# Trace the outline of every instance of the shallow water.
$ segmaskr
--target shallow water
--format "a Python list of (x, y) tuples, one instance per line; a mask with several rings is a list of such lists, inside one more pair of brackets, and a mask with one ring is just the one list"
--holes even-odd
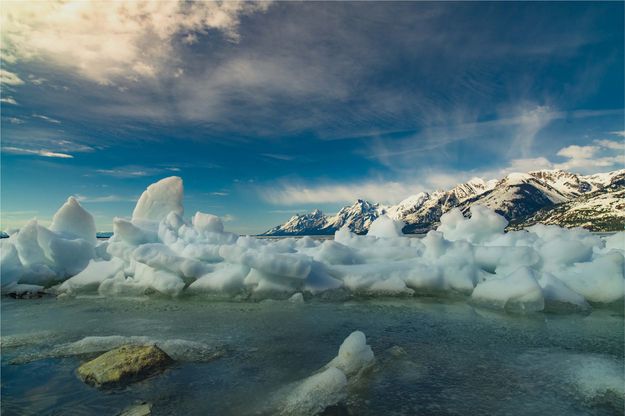
[[(464, 302), (435, 299), (364, 300), (332, 303), (315, 300), (301, 304), (273, 301), (242, 303), (199, 300), (81, 298), (64, 300), (48, 298), (33, 300), (2, 299), (2, 415), (114, 415), (133, 403), (144, 400), (153, 404), (153, 415), (234, 415), (257, 414), (266, 407), (269, 397), (292, 382), (308, 377), (335, 356), (342, 341), (354, 330), (363, 330), (376, 356), (376, 365), (357, 385), (351, 386), (345, 404), (352, 414), (363, 415), (493, 415), (606, 415), (623, 414), (624, 321), (622, 311), (598, 309), (587, 315), (554, 314), (508, 315), (471, 307)], [(159, 340), (187, 340), (226, 352), (222, 358), (208, 362), (199, 361), (192, 351), (181, 350), (181, 361), (165, 372), (122, 389), (99, 390), (81, 383), (74, 371), (89, 355), (59, 354), (60, 346), (91, 336), (143, 336)]]

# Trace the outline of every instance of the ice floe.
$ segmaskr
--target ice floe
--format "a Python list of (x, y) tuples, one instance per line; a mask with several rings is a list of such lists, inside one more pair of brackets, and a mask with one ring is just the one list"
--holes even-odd
[(114, 235), (107, 241), (96, 242), (93, 217), (72, 197), (56, 213), (50, 229), (32, 221), (1, 243), (2, 292), (32, 289), (30, 285), (49, 286), (60, 283), (56, 290), (67, 295), (94, 293), (109, 296), (130, 296), (157, 294), (165, 296), (208, 295), (287, 299), (297, 293), (307, 296), (336, 291), (356, 295), (379, 296), (463, 295), (475, 304), (497, 309), (535, 311), (562, 306), (584, 309), (592, 304), (621, 302), (624, 295), (624, 232), (602, 237), (580, 228), (568, 229), (550, 225), (536, 225), (521, 231), (504, 232), (507, 221), (495, 212), (481, 206), (472, 207), (468, 218), (455, 208), (442, 216), (440, 227), (419, 239), (401, 235), (401, 224), (383, 216), (372, 224), (369, 236), (355, 235), (345, 228), (337, 231), (332, 241), (301, 238), (266, 239), (242, 236), (225, 231), (223, 222), (215, 215), (198, 212), (188, 221), (183, 216), (183, 184), (179, 177), (169, 177), (149, 186), (138, 201), (131, 218), (115, 218), (113, 222)]

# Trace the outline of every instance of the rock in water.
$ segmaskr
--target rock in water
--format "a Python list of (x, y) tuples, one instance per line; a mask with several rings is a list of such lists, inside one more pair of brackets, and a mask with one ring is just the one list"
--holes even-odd
[(107, 352), (92, 360), (81, 365), (78, 369), (78, 375), (85, 383), (93, 385), (106, 387), (113, 386), (142, 379), (154, 373), (163, 369), (174, 361), (167, 354), (157, 347), (153, 345), (125, 345)]

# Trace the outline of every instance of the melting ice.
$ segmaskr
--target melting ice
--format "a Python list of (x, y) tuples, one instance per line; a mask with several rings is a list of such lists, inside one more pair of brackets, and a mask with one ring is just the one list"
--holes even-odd
[(556, 226), (535, 225), (525, 230), (503, 233), (507, 223), (503, 217), (482, 206), (472, 206), (470, 218), (465, 218), (456, 208), (442, 216), (440, 226), (421, 239), (402, 236), (401, 224), (383, 216), (373, 222), (369, 236), (355, 235), (345, 228), (337, 231), (333, 240), (319, 241), (309, 238), (272, 240), (241, 236), (225, 231), (222, 221), (215, 215), (196, 212), (188, 222), (183, 215), (183, 184), (179, 177), (169, 177), (149, 186), (139, 199), (130, 219), (114, 218), (113, 235), (108, 241), (96, 242), (93, 217), (71, 196), (56, 214), (49, 229), (33, 220), (1, 243), (2, 292), (35, 290), (42, 286), (53, 286), (62, 297), (95, 292), (107, 296), (134, 296), (154, 293), (174, 297), (189, 295), (251, 296), (255, 298), (282, 298), (336, 294), (340, 296), (360, 295), (401, 296), (428, 295), (464, 295), (472, 303), (498, 309), (529, 311), (539, 311), (553, 307), (588, 308), (590, 303), (607, 304), (624, 300), (625, 232), (603, 238), (582, 229), (567, 229)]

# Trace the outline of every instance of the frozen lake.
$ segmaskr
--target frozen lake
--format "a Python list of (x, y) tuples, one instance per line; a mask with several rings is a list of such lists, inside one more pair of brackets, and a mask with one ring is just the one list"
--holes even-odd
[[(345, 406), (351, 415), (498, 415), (623, 415), (624, 322), (622, 309), (596, 308), (586, 314), (562, 314), (539, 313), (515, 315), (474, 308), (463, 300), (424, 298), (372, 299), (336, 302), (313, 300), (298, 304), (285, 301), (243, 302), (210, 301), (205, 298), (178, 299), (77, 297), (68, 299), (2, 300), (2, 415), (115, 415), (138, 400), (153, 403), (152, 415), (242, 415), (265, 414), (268, 398), (295, 381), (308, 377), (334, 357), (342, 341), (354, 330), (363, 330), (376, 357), (375, 366), (355, 385), (350, 385)], [(68, 344), (90, 336), (143, 336), (173, 345), (179, 362), (161, 374), (123, 389), (99, 390), (83, 384), (74, 373), (82, 361), (95, 355), (78, 353), (92, 351), (95, 344)], [(225, 352), (223, 357), (207, 363), (199, 346)]]

